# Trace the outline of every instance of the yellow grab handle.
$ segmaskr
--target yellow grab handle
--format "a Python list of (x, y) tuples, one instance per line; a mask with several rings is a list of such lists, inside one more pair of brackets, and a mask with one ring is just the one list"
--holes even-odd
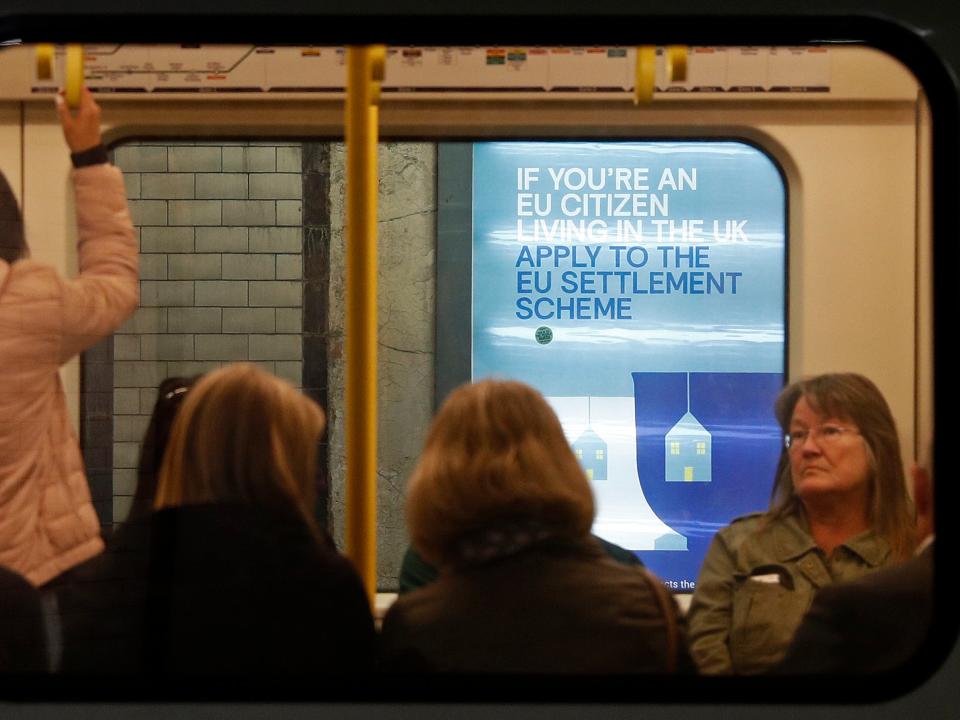
[(688, 58), (688, 46), (684, 45), (670, 45), (665, 48), (665, 61), (666, 77), (668, 82), (683, 82), (687, 80)]
[(347, 163), (346, 212), (347, 259), (346, 289), (347, 301), (346, 324), (346, 501), (347, 507), (346, 530), (347, 552), (363, 582), (372, 609), (376, 594), (377, 363), (377, 198), (378, 104), (380, 83), (383, 79), (386, 54), (385, 45), (347, 47), (346, 125), (345, 130)]
[[(374, 45), (367, 48), (370, 66), (370, 86), (371, 92), (370, 103), (373, 108), (379, 105), (382, 82), (385, 78), (386, 48), (384, 45)], [(377, 139), (378, 126), (373, 128), (375, 142)]]
[(78, 44), (69, 44), (66, 49), (66, 62), (65, 99), (69, 107), (74, 108), (79, 106), (81, 94), (84, 83), (84, 65), (83, 46)]
[(36, 47), (37, 79), (42, 81), (53, 80), (53, 74), (54, 46), (51, 44), (38, 44)]
[(655, 88), (656, 50), (655, 46), (649, 45), (636, 47), (636, 73), (634, 89), (634, 104), (652, 101)]

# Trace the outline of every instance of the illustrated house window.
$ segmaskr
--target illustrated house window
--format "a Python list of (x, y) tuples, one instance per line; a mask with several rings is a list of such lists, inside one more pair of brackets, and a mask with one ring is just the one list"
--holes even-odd
[(699, 441), (696, 445), (696, 450), (698, 455), (706, 455), (706, 442)]
[(577, 448), (576, 450), (575, 448), (575, 453), (578, 459), (582, 460), (583, 456), (583, 450), (579, 448)]
[(595, 452), (595, 459), (600, 460), (604, 459), (604, 450), (602, 449), (597, 449)]
[(680, 455), (680, 443), (675, 441), (670, 443), (670, 451), (671, 455)]

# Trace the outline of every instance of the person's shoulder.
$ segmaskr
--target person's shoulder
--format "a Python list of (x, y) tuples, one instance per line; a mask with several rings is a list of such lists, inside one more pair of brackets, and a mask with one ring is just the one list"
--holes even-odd
[[(0, 295), (0, 307), (17, 312), (22, 312), (28, 308), (34, 313), (32, 329), (32, 335), (37, 335), (45, 331), (56, 332), (60, 330), (60, 319), (59, 304), (62, 300), (64, 279), (52, 266), (29, 258), (24, 258), (10, 265)], [(18, 334), (18, 338), (25, 337)]]
[(900, 563), (883, 568), (855, 579), (825, 587), (818, 592), (818, 596), (823, 602), (848, 603), (856, 605), (868, 597), (876, 597), (892, 603), (899, 598), (911, 598), (915, 601), (920, 601), (929, 597), (932, 592), (933, 582), (933, 564), (928, 556), (920, 555)]
[(411, 544), (404, 553), (398, 578), (400, 595), (422, 587), (424, 587), (437, 579), (438, 571), (435, 567), (427, 563)]
[(770, 522), (770, 516), (768, 512), (754, 512), (735, 517), (728, 525), (720, 530), (718, 534), (728, 538), (740, 537), (754, 533), (763, 528), (766, 524)]
[[(25, 258), (10, 264), (0, 284), (0, 313), (8, 318), (16, 317), (20, 323), (24, 317), (29, 316), (30, 333), (6, 333), (0, 337), (0, 349), (7, 358), (12, 353), (29, 356), (33, 359), (49, 358), (55, 347), (48, 340), (61, 336), (63, 332), (62, 318), (64, 281), (54, 268), (46, 264)], [(47, 379), (51, 377), (46, 364), (26, 363), (17, 368), (3, 367), (7, 381), (16, 375), (26, 378), (33, 378), (38, 373)]]
[(395, 601), (390, 606), (384, 616), (382, 626), (387, 635), (403, 634), (409, 632), (418, 632), (426, 628), (435, 627), (445, 618), (461, 616), (462, 612), (460, 604), (456, 599), (462, 597), (459, 587), (461, 577), (453, 578), (450, 573), (439, 573), (436, 579), (425, 585), (411, 589), (398, 595)]
[(615, 556), (594, 535), (577, 539), (558, 539), (552, 543), (545, 543), (536, 564), (549, 569), (539, 580), (542, 589), (566, 587), (567, 598), (575, 602), (594, 594), (604, 595), (625, 589), (631, 596), (644, 595), (650, 591), (650, 575), (641, 562), (630, 562)]
[(26, 289), (33, 293), (46, 287), (54, 291), (58, 287), (60, 276), (52, 266), (29, 258), (24, 258), (10, 265), (8, 277), (4, 287), (4, 295), (20, 292)]
[(352, 562), (335, 547), (329, 547), (323, 544), (314, 543), (312, 539), (302, 538), (300, 543), (305, 555), (328, 575), (334, 577), (359, 581), (359, 576)]
[(6, 595), (14, 593), (29, 595), (36, 595), (37, 592), (33, 585), (17, 572), (4, 566), (0, 565), (0, 590)]
[(737, 552), (739, 548), (758, 546), (765, 547), (775, 542), (775, 537), (779, 520), (775, 518), (768, 512), (753, 512), (734, 518), (729, 524), (718, 531), (716, 535), (715, 543), (725, 547), (731, 552)]
[(619, 545), (613, 543), (597, 535), (591, 536), (605, 553), (615, 560), (628, 565), (642, 565), (643, 563), (635, 553)]
[(305, 527), (301, 526), (283, 536), (276, 548), (276, 552), (289, 559), (288, 569), (279, 571), (281, 576), (293, 575), (302, 581), (315, 586), (357, 597), (364, 596), (363, 583), (353, 563), (337, 549), (334, 543), (324, 531), (320, 530), (315, 534)]
[(763, 520), (769, 517), (769, 511), (757, 511), (738, 516), (729, 523), (728, 527), (739, 526), (756, 526)]

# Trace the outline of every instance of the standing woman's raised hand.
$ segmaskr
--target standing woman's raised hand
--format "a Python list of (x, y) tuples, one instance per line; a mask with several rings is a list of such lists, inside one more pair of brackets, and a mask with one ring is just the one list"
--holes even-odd
[(79, 105), (73, 112), (66, 103), (63, 90), (59, 91), (55, 98), (57, 110), (62, 127), (65, 139), (72, 153), (79, 153), (95, 147), (101, 144), (101, 129), (100, 125), (101, 109), (94, 99), (92, 94), (88, 88), (82, 87)]

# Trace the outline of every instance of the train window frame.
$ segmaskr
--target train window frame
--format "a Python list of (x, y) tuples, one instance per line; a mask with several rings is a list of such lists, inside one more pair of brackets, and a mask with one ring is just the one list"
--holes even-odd
[[(933, 144), (939, 149), (932, 159), (932, 232), (934, 251), (934, 333), (946, 338), (951, 301), (948, 268), (956, 266), (956, 250), (950, 243), (958, 236), (955, 203), (957, 184), (957, 90), (937, 53), (915, 33), (889, 20), (862, 15), (835, 17), (825, 13), (795, 18), (792, 25), (781, 18), (730, 19), (699, 16), (701, 23), (691, 35), (734, 38), (730, 44), (752, 44), (758, 37), (787, 39), (773, 44), (802, 44), (812, 38), (835, 38), (838, 43), (857, 38), (902, 60), (917, 76), (931, 104)], [(696, 679), (692, 681), (672, 678), (636, 678), (578, 679), (577, 685), (508, 678), (481, 698), (499, 700), (538, 698), (542, 700), (636, 701), (641, 690), (645, 701), (676, 702), (677, 692), (696, 688), (698, 701), (817, 703), (826, 700), (849, 702), (874, 702), (900, 696), (929, 678), (946, 657), (956, 637), (958, 618), (946, 616), (942, 603), (938, 603), (933, 626), (946, 631), (931, 637), (920, 661), (891, 676), (884, 676), (881, 689), (876, 678), (826, 678), (816, 684), (771, 678)], [(356, 699), (389, 698), (453, 701), (477, 697), (476, 678), (454, 678), (442, 687), (403, 688), (407, 679), (400, 679), (374, 691), (346, 682), (334, 691), (335, 697)], [(953, 422), (947, 408), (956, 397), (955, 384), (942, 345), (933, 358), (937, 383), (935, 410), (936, 425), (945, 437)], [(272, 693), (262, 687), (241, 689), (226, 685), (172, 689), (166, 697), (206, 698), (275, 697), (280, 684), (272, 684)], [(180, 31), (192, 37), (224, 37), (210, 23), (197, 22), (187, 29), (173, 22), (138, 31), (143, 36), (172, 35)], [(943, 538), (937, 545), (937, 593), (943, 592), (949, 549), (956, 551), (956, 536), (941, 522)], [(76, 33), (92, 33), (92, 27), (103, 33), (99, 24), (54, 24), (44, 39), (76, 39)], [(322, 31), (336, 36), (369, 37), (356, 22)], [(956, 491), (942, 482), (937, 488), (938, 518), (945, 518), (944, 507)], [(3, 682), (5, 694), (14, 698), (30, 697), (41, 684), (15, 687)], [(257, 32), (289, 37), (294, 34), (280, 26), (278, 19), (264, 23)], [(650, 31), (659, 36), (677, 31), (677, 25), (659, 18)], [(72, 689), (61, 686), (62, 697), (90, 697), (90, 691), (76, 685)], [(473, 38), (484, 32), (496, 35), (496, 26), (478, 23), (466, 33)], [(293, 688), (282, 696), (317, 699), (316, 690), (304, 692)], [(597, 27), (597, 19), (579, 24), (578, 31)], [(544, 21), (537, 32), (549, 34), (550, 24)], [(135, 685), (120, 695), (137, 697)], [(945, 460), (946, 451), (941, 447), (936, 456)], [(119, 35), (129, 28), (116, 27), (113, 32)], [(820, 26), (826, 16), (829, 30)]]

